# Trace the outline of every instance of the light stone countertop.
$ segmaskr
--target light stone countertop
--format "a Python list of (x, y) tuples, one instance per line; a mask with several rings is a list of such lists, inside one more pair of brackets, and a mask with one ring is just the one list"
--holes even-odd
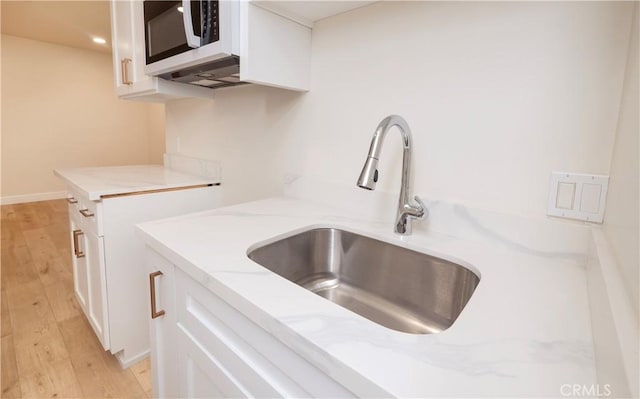
[[(412, 236), (401, 237), (392, 233), (392, 224), (354, 216), (336, 207), (293, 198), (279, 197), (138, 225), (140, 236), (152, 248), (337, 381), (359, 396), (436, 397), (561, 397), (564, 384), (596, 385), (596, 380), (585, 267), (580, 254), (532, 250), (530, 246), (510, 242), (490, 244), (500, 234), (482, 226), (477, 235), (486, 234), (487, 240), (462, 238), (434, 231), (416, 231), (417, 222)], [(258, 265), (247, 257), (248, 249), (313, 227), (336, 227), (457, 262), (469, 268), (482, 277), (469, 302), (453, 326), (439, 334), (413, 335), (388, 329), (320, 297)], [(525, 234), (526, 226), (519, 222), (514, 227), (524, 232), (517, 238), (534, 236)]]
[(54, 174), (62, 179), (71, 187), (82, 194), (90, 200), (97, 201), (104, 196), (185, 187), (220, 183), (220, 177), (213, 177), (207, 178), (170, 169), (160, 165), (133, 165), (131, 166), (91, 167), (75, 168), (62, 168), (54, 170)]

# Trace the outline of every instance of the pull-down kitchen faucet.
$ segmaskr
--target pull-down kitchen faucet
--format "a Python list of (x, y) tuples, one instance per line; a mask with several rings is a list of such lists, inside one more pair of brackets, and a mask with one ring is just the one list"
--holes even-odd
[(410, 176), (412, 141), (412, 137), (410, 129), (406, 121), (401, 117), (397, 115), (390, 115), (381, 121), (375, 131), (372, 139), (367, 159), (358, 180), (357, 185), (362, 188), (370, 190), (374, 190), (378, 179), (378, 172), (377, 167), (382, 146), (385, 136), (391, 127), (397, 126), (402, 136), (403, 148), (403, 157), (400, 194), (399, 199), (394, 229), (395, 232), (402, 235), (410, 235), (412, 231), (411, 226), (411, 218), (423, 219), (428, 213), (426, 207), (419, 197), (415, 195), (416, 205), (412, 204), (410, 200)]

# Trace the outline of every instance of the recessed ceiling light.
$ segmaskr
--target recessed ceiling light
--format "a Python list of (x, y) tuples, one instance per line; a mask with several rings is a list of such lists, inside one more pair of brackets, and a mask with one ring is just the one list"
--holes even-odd
[(177, 7), (177, 11), (178, 11), (182, 13), (183, 13), (183, 8), (184, 7), (181, 6)]
[(106, 40), (102, 38), (98, 37), (94, 37), (93, 40), (94, 43), (101, 44), (106, 44)]

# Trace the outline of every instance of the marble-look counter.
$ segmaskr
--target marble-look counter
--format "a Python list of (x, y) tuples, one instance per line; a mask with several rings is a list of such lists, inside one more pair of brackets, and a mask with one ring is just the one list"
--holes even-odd
[[(522, 233), (504, 245), (490, 241), (500, 234), (488, 228), (478, 229), (487, 239), (458, 238), (450, 234), (416, 229), (422, 222), (414, 223), (414, 236), (401, 237), (392, 233), (392, 224), (386, 221), (355, 217), (342, 209), (298, 199), (284, 197), (264, 200), (138, 225), (140, 234), (147, 244), (263, 328), (357, 395), (412, 397), (560, 397), (568, 385), (594, 386), (596, 381), (584, 259), (580, 253), (534, 250), (525, 243), (527, 225), (517, 222)], [(337, 227), (454, 261), (469, 268), (481, 277), (479, 285), (454, 326), (438, 334), (414, 335), (388, 329), (318, 296), (254, 263), (246, 255), (249, 249), (312, 227)], [(437, 227), (438, 211), (431, 213)]]
[(54, 174), (63, 179), (67, 185), (91, 200), (98, 201), (104, 196), (158, 190), (213, 184), (217, 184), (221, 181), (219, 177), (202, 177), (197, 175), (180, 172), (160, 165), (135, 165), (131, 166), (94, 167), (74, 168), (63, 168), (54, 170)]

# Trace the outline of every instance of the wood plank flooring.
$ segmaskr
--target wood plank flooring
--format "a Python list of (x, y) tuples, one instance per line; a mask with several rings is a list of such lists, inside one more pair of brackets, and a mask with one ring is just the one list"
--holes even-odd
[(1, 398), (151, 398), (151, 372), (148, 358), (126, 370), (121, 369), (115, 357), (104, 351), (76, 301), (74, 294), (67, 205), (65, 199), (22, 204), (1, 206), (0, 314), (1, 318), (0, 380)]

